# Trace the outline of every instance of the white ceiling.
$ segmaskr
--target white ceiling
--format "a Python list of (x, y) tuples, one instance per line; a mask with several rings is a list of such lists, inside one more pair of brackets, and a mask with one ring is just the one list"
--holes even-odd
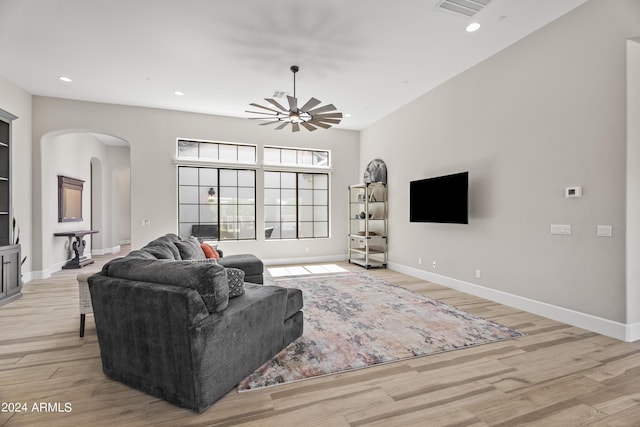
[[(238, 117), (250, 117), (245, 111), (251, 102), (262, 103), (277, 90), (294, 92), (290, 65), (301, 66), (296, 78), (297, 97), (303, 102), (313, 96), (349, 115), (339, 127), (345, 129), (362, 129), (447, 80), (508, 46), (585, 2), (581, 0), (494, 0), (472, 19), (436, 9), (437, 0), (326, 0), (319, 2), (283, 0), (0, 0), (0, 73), (32, 94), (111, 103), (161, 108)], [(470, 21), (478, 21), (483, 25), (476, 33), (466, 33), (465, 28)], [(71, 83), (59, 82), (58, 75), (73, 78)], [(184, 96), (173, 95), (175, 91), (183, 92)]]

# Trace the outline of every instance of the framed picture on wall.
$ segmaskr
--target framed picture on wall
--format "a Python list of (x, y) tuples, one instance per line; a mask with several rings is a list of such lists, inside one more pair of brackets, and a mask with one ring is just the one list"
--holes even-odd
[(82, 194), (84, 181), (79, 179), (58, 175), (58, 222), (66, 222), (83, 221), (82, 214)]

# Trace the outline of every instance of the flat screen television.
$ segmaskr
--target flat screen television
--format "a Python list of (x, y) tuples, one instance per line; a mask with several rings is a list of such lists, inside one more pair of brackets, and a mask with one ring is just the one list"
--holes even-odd
[(423, 179), (410, 182), (410, 222), (422, 222), (445, 223), (468, 224), (468, 171), (454, 174)]

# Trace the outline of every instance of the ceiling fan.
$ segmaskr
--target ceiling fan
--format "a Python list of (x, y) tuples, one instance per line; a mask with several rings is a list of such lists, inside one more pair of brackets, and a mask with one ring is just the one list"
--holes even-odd
[(293, 74), (293, 81), (294, 87), (293, 96), (287, 95), (288, 105), (289, 108), (286, 108), (273, 98), (264, 98), (271, 105), (267, 107), (254, 103), (249, 104), (252, 106), (268, 111), (268, 112), (246, 110), (245, 112), (260, 115), (259, 117), (250, 117), (250, 119), (259, 120), (266, 120), (262, 125), (278, 124), (275, 130), (280, 130), (286, 128), (290, 123), (292, 128), (292, 132), (298, 132), (301, 125), (310, 131), (315, 131), (318, 127), (327, 129), (334, 125), (339, 124), (343, 116), (341, 112), (332, 112), (338, 109), (332, 104), (316, 108), (322, 102), (313, 97), (300, 107), (298, 107), (298, 101), (296, 97), (295, 74), (299, 71), (299, 66), (293, 65), (290, 68)]

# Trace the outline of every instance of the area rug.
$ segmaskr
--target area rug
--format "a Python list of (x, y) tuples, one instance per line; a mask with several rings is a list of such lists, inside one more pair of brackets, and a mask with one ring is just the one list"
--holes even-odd
[(514, 330), (364, 273), (351, 272), (343, 274), (270, 279), (266, 284), (298, 288), (303, 291), (303, 301), (304, 331), (303, 335), (241, 382), (238, 387), (239, 392), (346, 371), (518, 337), (524, 334)]

